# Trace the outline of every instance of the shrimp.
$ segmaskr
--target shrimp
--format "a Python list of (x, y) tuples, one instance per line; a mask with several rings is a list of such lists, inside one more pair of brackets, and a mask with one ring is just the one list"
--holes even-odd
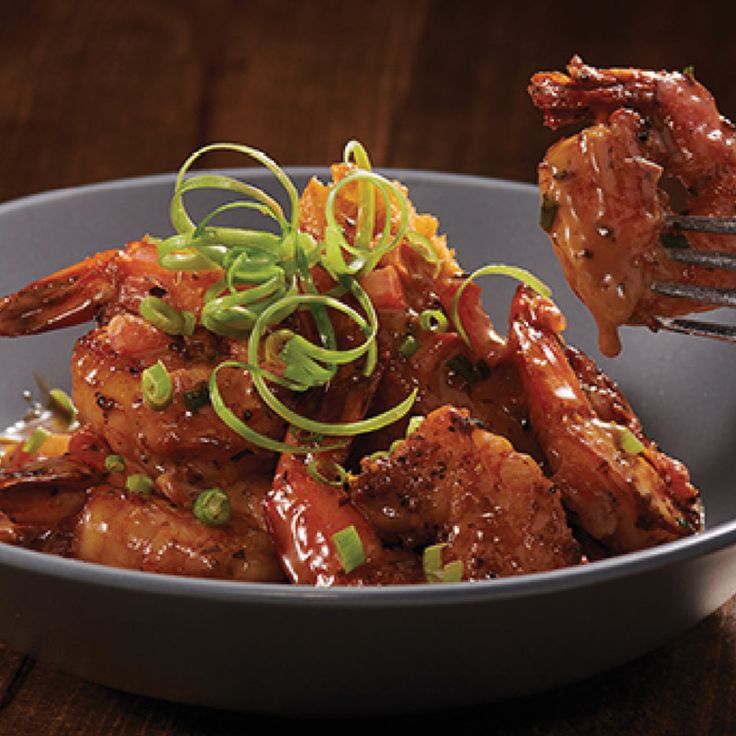
[[(527, 430), (523, 392), (515, 369), (506, 359), (505, 339), (496, 331), (482, 303), (480, 287), (474, 281), (467, 284), (457, 305), (459, 318), (467, 333), (467, 341), (460, 336), (451, 321), (444, 333), (421, 329), (419, 316), (426, 310), (438, 310), (451, 317), (456, 293), (468, 276), (458, 264), (434, 216), (417, 212), (409, 201), (408, 229), (424, 240), (434, 257), (429, 259), (412, 247), (406, 238), (395, 249), (384, 256), (376, 269), (363, 279), (362, 284), (380, 314), (378, 339), (384, 374), (369, 411), (376, 414), (400, 403), (413, 389), (418, 391), (412, 414), (424, 415), (444, 405), (463, 407), (496, 431), (510, 438), (515, 446), (533, 455), (540, 455), (534, 439)], [(312, 179), (304, 190), (300, 205), (303, 229), (317, 239), (324, 237), (325, 224), (324, 205), (332, 185)], [(359, 457), (386, 448), (406, 433), (408, 417), (381, 430), (358, 438), (354, 456)], [(357, 218), (357, 187), (345, 186), (336, 197), (336, 216), (349, 234)], [(350, 172), (351, 167), (341, 164), (332, 167), (333, 182), (338, 182)], [(387, 212), (379, 205), (375, 225), (376, 233), (383, 228)], [(394, 228), (398, 228), (399, 210), (393, 207), (388, 214)], [(413, 353), (401, 349), (408, 339), (417, 346)]]
[[(543, 227), (548, 233), (569, 284), (591, 312), (598, 326), (600, 352), (612, 357), (622, 350), (617, 329), (624, 324), (641, 324), (656, 329), (656, 317), (678, 315), (710, 308), (691, 301), (660, 295), (649, 289), (654, 282), (678, 282), (730, 288), (736, 287), (736, 273), (679, 263), (666, 257), (665, 244), (708, 250), (736, 250), (736, 237), (700, 233), (684, 236), (665, 229), (664, 215), (677, 210), (691, 215), (732, 216), (736, 213), (736, 134), (733, 124), (721, 116), (711, 94), (689, 73), (659, 72), (630, 69), (595, 69), (574, 56), (565, 73), (543, 72), (533, 75), (529, 89), (533, 103), (544, 112), (546, 124), (553, 129), (583, 121), (595, 121), (592, 126), (551, 146), (539, 168)], [(685, 202), (680, 202), (673, 181), (685, 188)]]
[(559, 493), (532, 458), (515, 451), (508, 440), (487, 430), (466, 411), (447, 406), (435, 410), (426, 416), (420, 426), (387, 455), (364, 460), (362, 472), (350, 480), (348, 492), (353, 502), (385, 542), (415, 550), (436, 544), (444, 544), (443, 556), (446, 561), (460, 560), (463, 564), (464, 579), (475, 580), (543, 571), (581, 563), (583, 559), (580, 548), (569, 527)]
[[(681, 463), (665, 455), (642, 432), (641, 425), (628, 404), (610, 380), (599, 374), (589, 360), (576, 351), (567, 353), (560, 335), (565, 326), (564, 317), (552, 301), (520, 286), (513, 301), (509, 332), (510, 346), (516, 357), (526, 391), (532, 427), (544, 451), (552, 481), (558, 486), (575, 525), (610, 553), (628, 552), (684, 537), (702, 529), (702, 511), (697, 490), (691, 484), (687, 470)], [(626, 444), (626, 432), (637, 439)], [(581, 381), (570, 360), (585, 379)]]
[[(686, 472), (647, 443), (645, 466), (616, 454), (613, 475), (624, 466), (642, 482), (660, 517), (648, 533), (632, 530), (631, 488), (616, 487), (617, 501), (601, 510), (598, 493), (574, 485), (580, 478), (555, 465), (558, 435), (578, 452), (578, 438), (552, 429), (566, 422), (564, 409), (540, 409), (540, 382), (525, 360), (558, 339), (516, 306), (511, 339), (499, 336), (483, 307), (479, 287), (459, 266), (432, 216), (420, 214), (393, 189), (385, 201), (376, 200), (374, 234), (406, 226), (405, 236), (356, 284), (348, 279), (335, 284), (329, 259), (313, 261), (311, 273), (293, 289), (317, 291), (310, 304), (328, 305), (350, 285), (331, 321), (330, 347), (319, 356), (370, 346), (356, 361), (336, 364), (324, 386), (302, 390), (270, 371), (319, 372), (306, 362), (286, 364), (285, 351), (267, 358), (270, 398), (252, 369), (248, 341), (216, 335), (199, 323), (209, 293), (224, 282), (222, 269), (178, 273), (159, 266), (156, 244), (146, 239), (92, 258), (32, 284), (0, 302), (0, 335), (33, 334), (95, 318), (98, 325), (76, 342), (72, 355), (72, 393), (80, 424), (60, 459), (15, 457), (0, 474), (0, 534), (15, 540), (55, 537), (55, 550), (88, 561), (163, 573), (326, 586), (412, 584), (425, 581), (423, 553), (428, 546), (440, 545), (446, 562), (461, 561), (464, 579), (477, 580), (585, 563), (589, 557), (577, 537), (583, 534), (614, 551), (683, 536), (674, 514), (696, 529), (697, 520), (688, 509)], [(609, 449), (597, 434), (600, 422), (622, 422), (640, 434), (629, 407), (583, 354), (568, 350), (551, 368), (556, 381), (564, 379), (577, 390), (580, 431), (605, 455)], [(300, 229), (310, 247), (323, 243), (326, 225), (325, 200), (353, 167), (335, 165), (332, 185), (312, 180), (299, 200)], [(169, 335), (140, 315), (141, 304), (149, 295), (196, 316), (188, 335)], [(333, 213), (348, 242), (356, 235), (361, 206), (358, 180), (337, 190)], [(233, 514), (223, 527), (208, 526), (193, 515), (201, 492), (217, 486), (229, 496)], [(403, 404), (408, 395), (417, 397), (411, 412), (425, 423), (407, 436), (410, 416), (353, 437), (354, 425)], [(166, 406), (149, 407), (140, 385), (144, 370), (160, 361), (173, 388)], [(234, 417), (273, 442), (253, 444), (222, 420), (208, 396), (215, 368), (219, 395)], [(316, 312), (297, 308), (281, 323), (317, 345), (324, 325)], [(338, 535), (347, 530), (360, 540), (363, 563), (346, 565)], [(17, 510), (27, 489), (40, 494), (39, 513), (24, 519)], [(139, 472), (154, 480), (150, 495), (134, 494), (125, 477)], [(296, 415), (319, 423), (325, 435), (304, 439)], [(64, 488), (64, 503), (48, 504), (54, 488)], [(121, 455), (125, 470), (104, 461), (110, 454)], [(655, 484), (666, 476), (666, 491)]]
[[(217, 336), (200, 327), (188, 336), (169, 336), (138, 315), (141, 302), (150, 294), (165, 299), (173, 308), (200, 314), (206, 290), (220, 277), (216, 270), (192, 273), (170, 271), (158, 266), (156, 246), (147, 240), (130, 243), (122, 250), (105, 252), (41, 280), (4, 299), (0, 304), (0, 335), (32, 334), (97, 318), (100, 326), (78, 339), (72, 355), (72, 396), (82, 422), (104, 439), (114, 452), (140, 465), (144, 471), (155, 477), (159, 490), (177, 504), (191, 506), (201, 490), (216, 485), (243, 486), (238, 481), (276, 462), (277, 456), (247, 442), (218, 419), (207, 398), (208, 383), (214, 364), (225, 359), (244, 360), (245, 347), (239, 341)], [(246, 369), (223, 368), (220, 386), (224, 398), (239, 416), (248, 416), (255, 430), (278, 437), (285, 431), (285, 423), (266, 408), (254, 390), (251, 375)], [(160, 359), (171, 375), (174, 391), (173, 402), (163, 410), (154, 410), (143, 401), (140, 382), (143, 370)]]

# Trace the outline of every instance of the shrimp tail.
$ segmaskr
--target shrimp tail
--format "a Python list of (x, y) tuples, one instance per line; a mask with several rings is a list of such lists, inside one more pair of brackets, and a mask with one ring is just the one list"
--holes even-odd
[(108, 250), (41, 279), (0, 300), (0, 336), (12, 337), (35, 334), (80, 324), (92, 319), (100, 306), (113, 298), (117, 288), (107, 273), (107, 266), (119, 254), (118, 250)]

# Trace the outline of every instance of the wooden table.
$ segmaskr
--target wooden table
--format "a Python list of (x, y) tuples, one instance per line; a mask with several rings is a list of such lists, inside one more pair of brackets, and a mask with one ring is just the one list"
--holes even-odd
[[(694, 63), (697, 76), (713, 90), (724, 112), (736, 117), (735, 5), (726, 2), (610, 3), (606, 4), (491, 2), (321, 0), (313, 2), (238, 2), (234, 0), (183, 0), (101, 3), (90, 0), (0, 0), (0, 201), (46, 189), (176, 169), (188, 153), (204, 143), (221, 140), (245, 142), (265, 150), (283, 164), (324, 164), (340, 157), (344, 142), (355, 136), (367, 146), (376, 165), (457, 171), (533, 182), (537, 161), (556, 135), (544, 130), (525, 93), (529, 75), (537, 69), (561, 67), (575, 51), (594, 64), (680, 68)], [(736, 732), (736, 607), (731, 603), (666, 648), (611, 672), (551, 693), (470, 711), (394, 719), (392, 726), (429, 728), (452, 724), (456, 731), (507, 734), (723, 734)], [(81, 681), (6, 650), (0, 650), (0, 734), (232, 734), (279, 723), (274, 719), (221, 713), (130, 696)], [(350, 729), (373, 729), (383, 724), (350, 722)], [(214, 166), (242, 163), (226, 157), (210, 161)]]

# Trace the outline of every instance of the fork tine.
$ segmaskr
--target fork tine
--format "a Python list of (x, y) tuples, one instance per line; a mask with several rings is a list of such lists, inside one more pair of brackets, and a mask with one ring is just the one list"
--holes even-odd
[(712, 268), (731, 270), (736, 270), (736, 254), (730, 252), (718, 251), (705, 251), (695, 250), (688, 248), (666, 248), (667, 255), (672, 260), (680, 262)]
[(667, 215), (664, 219), (665, 226), (683, 230), (724, 234), (736, 234), (736, 217), (694, 216), (672, 215)]
[(698, 336), (710, 338), (732, 343), (736, 343), (736, 326), (725, 325), (717, 323), (694, 320), (669, 318), (657, 318), (653, 330), (662, 329), (673, 332), (694, 336)]
[(651, 285), (652, 290), (661, 295), (666, 296), (686, 299), (712, 305), (734, 307), (736, 306), (736, 289), (698, 286), (694, 284), (684, 284), (673, 282), (656, 282)]

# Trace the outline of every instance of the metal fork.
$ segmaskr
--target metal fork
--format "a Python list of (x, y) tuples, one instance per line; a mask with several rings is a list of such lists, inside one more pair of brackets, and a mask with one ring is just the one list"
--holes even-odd
[[(690, 300), (719, 307), (736, 307), (736, 289), (709, 287), (673, 282), (655, 282), (651, 287), (656, 293), (666, 296)], [(658, 317), (654, 328), (687, 334), (708, 337), (725, 341), (736, 343), (736, 325), (725, 325), (713, 322), (680, 318)], [(669, 215), (665, 217), (665, 226), (676, 232), (680, 231), (703, 232), (719, 234), (736, 234), (736, 217), (720, 217)], [(667, 247), (666, 251), (671, 260), (716, 269), (736, 270), (736, 253), (717, 251), (701, 251), (683, 247)]]

